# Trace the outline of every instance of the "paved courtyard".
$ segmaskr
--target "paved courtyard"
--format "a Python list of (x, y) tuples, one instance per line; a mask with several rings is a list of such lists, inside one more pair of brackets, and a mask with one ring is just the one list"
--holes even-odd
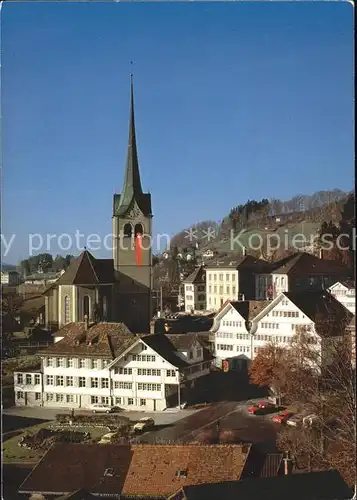
[[(34, 425), (42, 420), (54, 421), (56, 414), (63, 413), (67, 413), (71, 410), (62, 408), (48, 408), (13, 407), (3, 410), (4, 419), (3, 432), (7, 432), (22, 427)], [(182, 419), (199, 411), (193, 409), (171, 410), (160, 412), (122, 411), (116, 414), (118, 415), (126, 417), (133, 421), (136, 421), (143, 417), (149, 417), (153, 418), (158, 426), (164, 426), (172, 424)], [(76, 410), (74, 414), (92, 414), (92, 412), (87, 410)]]

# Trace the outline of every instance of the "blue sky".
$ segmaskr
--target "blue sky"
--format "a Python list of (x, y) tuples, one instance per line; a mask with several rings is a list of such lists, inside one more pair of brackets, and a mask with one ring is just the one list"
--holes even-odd
[[(8, 239), (13, 232), (16, 236), (5, 262), (15, 263), (28, 255), (28, 234), (95, 233), (103, 235), (111, 232), (112, 196), (121, 189), (124, 173), (128, 128), (130, 60), (134, 61), (135, 102), (139, 155), (143, 186), (153, 194), (154, 232), (173, 234), (198, 221), (208, 219), (221, 220), (234, 205), (263, 197), (288, 198), (296, 194), (336, 188), (352, 189), (354, 173), (353, 112), (353, 6), (348, 3), (275, 3), (77, 3), (4, 3), (2, 9), (2, 120), (3, 143), (2, 231)], [(94, 254), (105, 257), (110, 255), (103, 250)], [(54, 239), (50, 251), (57, 253)]]

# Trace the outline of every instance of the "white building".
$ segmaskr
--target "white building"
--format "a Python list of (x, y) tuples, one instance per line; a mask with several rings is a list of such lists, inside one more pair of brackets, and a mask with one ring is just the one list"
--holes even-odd
[(3, 270), (5, 271), (1, 271), (1, 284), (4, 285), (15, 286), (19, 284), (21, 280), (20, 279), (20, 275), (17, 271), (13, 270), (7, 271)]
[[(272, 301), (243, 301), (227, 303), (216, 316), (211, 330), (214, 337), (214, 350), (217, 366), (223, 366), (225, 360), (231, 368), (246, 369), (249, 360), (253, 359), (265, 344), (272, 341), (286, 346), (290, 344), (298, 326), (307, 326), (311, 335), (311, 342), (322, 347), (327, 342), (330, 335), (343, 334), (345, 326), (349, 324), (353, 315), (328, 293), (323, 291), (311, 291), (307, 292), (288, 292), (282, 293)], [(334, 319), (338, 317), (339, 324), (334, 323), (335, 329), (328, 325), (329, 333), (325, 327), (330, 313)]]
[(192, 312), (206, 309), (206, 275), (204, 266), (199, 266), (183, 281), (184, 289), (184, 296), (185, 312)]
[(329, 288), (329, 292), (343, 305), (351, 312), (355, 315), (356, 306), (355, 291), (355, 282), (351, 280), (345, 281), (340, 281), (336, 283)]
[(17, 406), (27, 406), (89, 408), (92, 404), (101, 403), (120, 406), (121, 408), (151, 411), (162, 410), (169, 406), (176, 406), (186, 398), (196, 379), (210, 372), (212, 356), (202, 345), (196, 335), (170, 335), (158, 334), (142, 336), (133, 335), (122, 323), (98, 323), (91, 325), (83, 323), (71, 323), (60, 330), (57, 336), (63, 338), (41, 353), (41, 366), (36, 370), (14, 373), (15, 402)]

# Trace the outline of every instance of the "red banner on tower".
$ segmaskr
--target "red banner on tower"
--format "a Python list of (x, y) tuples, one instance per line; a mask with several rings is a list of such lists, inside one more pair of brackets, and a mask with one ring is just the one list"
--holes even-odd
[(136, 258), (136, 264), (140, 266), (142, 265), (142, 236), (139, 232), (136, 236), (135, 244)]

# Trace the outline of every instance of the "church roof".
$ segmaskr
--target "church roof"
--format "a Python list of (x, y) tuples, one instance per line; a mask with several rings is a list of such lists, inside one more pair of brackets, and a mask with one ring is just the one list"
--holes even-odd
[(133, 81), (131, 76), (130, 93), (130, 110), (129, 135), (127, 157), (124, 181), (122, 192), (120, 195), (115, 195), (116, 208), (114, 205), (115, 215), (124, 215), (132, 208), (134, 200), (145, 217), (151, 215), (151, 195), (143, 193), (141, 183), (138, 158), (135, 127), (134, 110)]
[(97, 259), (85, 249), (77, 258), (72, 260), (68, 268), (57, 281), (53, 284), (54, 286), (61, 285), (85, 285), (108, 284), (115, 283), (113, 259)]

